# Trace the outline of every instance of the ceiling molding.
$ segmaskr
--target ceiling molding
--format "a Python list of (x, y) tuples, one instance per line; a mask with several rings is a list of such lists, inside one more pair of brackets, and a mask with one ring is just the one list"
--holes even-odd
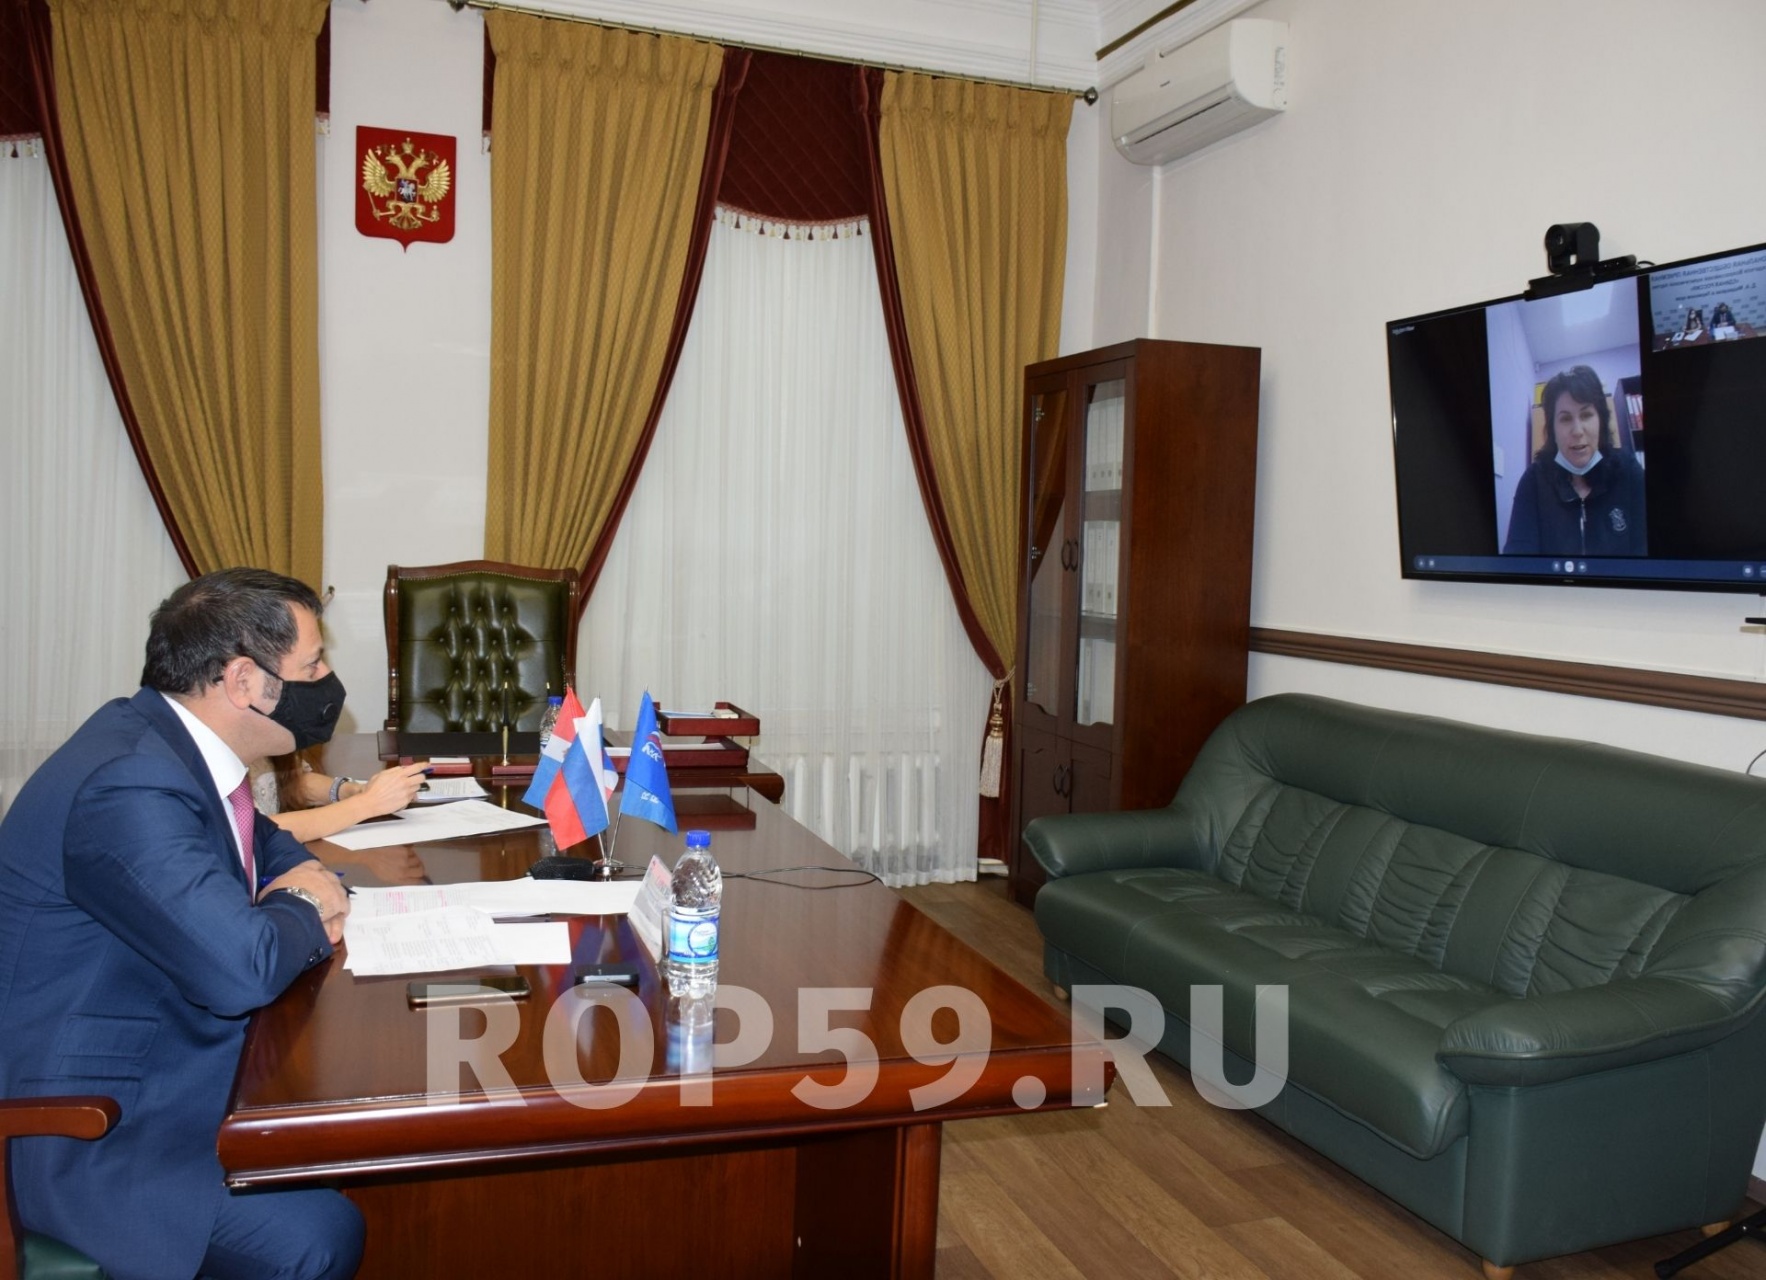
[[(1194, 39), (1255, 5), (1260, 0), (1198, 0), (1139, 35), (1098, 62), (1095, 85), (1102, 91), (1141, 68), (1154, 50), (1177, 46)], [(1099, 17), (1100, 49), (1167, 7), (1170, 0), (1113, 0), (1103, 6)]]
[[(886, 8), (890, 26), (869, 21), (879, 7), (864, 0), (670, 0), (639, 4), (631, 0), (516, 0), (524, 7), (574, 17), (847, 60), (892, 65), (940, 73), (1031, 83), (1031, 8), (1020, 0), (898, 0)], [(1097, 86), (1097, 16), (1088, 0), (1040, 0), (1034, 82), (1040, 86), (1081, 90)]]

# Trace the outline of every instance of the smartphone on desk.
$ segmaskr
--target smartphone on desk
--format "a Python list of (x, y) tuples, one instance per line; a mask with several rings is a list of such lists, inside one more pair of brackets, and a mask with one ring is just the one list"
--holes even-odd
[(411, 981), (407, 988), (408, 1005), (413, 1008), (493, 1002), (500, 999), (525, 999), (531, 994), (527, 978), (521, 976), (485, 975), (476, 977), (429, 981)]
[(602, 962), (579, 965), (573, 970), (572, 979), (574, 985), (591, 988), (610, 985), (625, 986), (637, 990), (641, 984), (642, 970), (635, 962)]

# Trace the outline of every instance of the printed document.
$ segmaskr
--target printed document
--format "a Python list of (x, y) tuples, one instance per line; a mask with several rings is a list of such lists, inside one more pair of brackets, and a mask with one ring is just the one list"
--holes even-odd
[(456, 802), (398, 813), (393, 820), (361, 823), (329, 837), (331, 843), (354, 851), (403, 844), (426, 843), (541, 825), (546, 821), (543, 817), (503, 808), (484, 800), (463, 799)]
[(638, 881), (607, 882), (521, 880), (354, 889), (344, 932), (347, 953), (343, 968), (359, 976), (436, 973), (459, 969), (528, 964), (564, 965), (571, 962), (569, 923), (554, 917), (628, 913), (642, 886)]

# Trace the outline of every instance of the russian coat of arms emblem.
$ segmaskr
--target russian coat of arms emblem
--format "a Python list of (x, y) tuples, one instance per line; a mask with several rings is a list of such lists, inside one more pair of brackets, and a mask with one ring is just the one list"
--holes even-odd
[(357, 192), (356, 223), (361, 234), (395, 239), (406, 249), (414, 241), (447, 242), (454, 233), (453, 171), (456, 140), (452, 137), (362, 126), (357, 129), (357, 151), (360, 161), (360, 185)]

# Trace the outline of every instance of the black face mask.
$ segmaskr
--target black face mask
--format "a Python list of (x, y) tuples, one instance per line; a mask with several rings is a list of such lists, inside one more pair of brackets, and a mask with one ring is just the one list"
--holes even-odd
[(297, 751), (328, 742), (332, 736), (344, 705), (345, 689), (336, 673), (332, 672), (320, 679), (312, 681), (283, 680), (281, 693), (275, 708), (268, 713), (252, 708), (292, 733)]

